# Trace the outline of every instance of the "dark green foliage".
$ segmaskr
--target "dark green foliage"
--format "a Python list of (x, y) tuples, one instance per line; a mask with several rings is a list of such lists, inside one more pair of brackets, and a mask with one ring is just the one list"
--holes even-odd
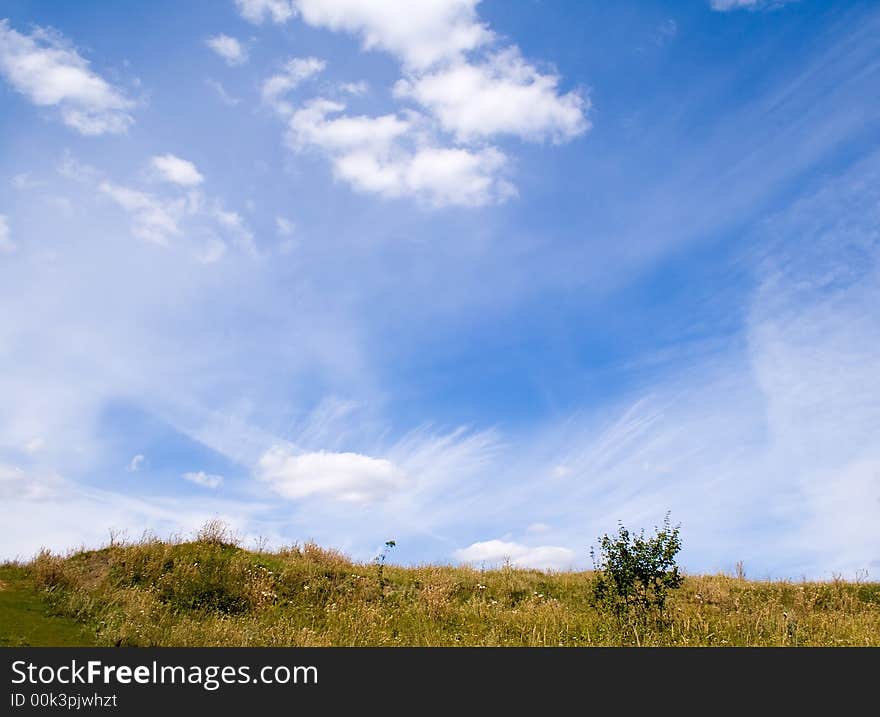
[(680, 526), (671, 527), (667, 513), (662, 529), (656, 527), (654, 536), (645, 538), (644, 530), (635, 535), (621, 524), (615, 536), (603, 535), (599, 541), (599, 555), (591, 548), (591, 554), (597, 573), (593, 585), (593, 596), (596, 606), (612, 611), (621, 622), (646, 624), (651, 618), (662, 621), (669, 592), (681, 586), (683, 579), (675, 562), (675, 557), (681, 548)]

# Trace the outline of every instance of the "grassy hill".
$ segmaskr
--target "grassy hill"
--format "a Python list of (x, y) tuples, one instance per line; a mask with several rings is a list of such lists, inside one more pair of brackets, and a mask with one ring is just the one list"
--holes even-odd
[(587, 572), (548, 573), (507, 567), (483, 571), (463, 567), (425, 566), (407, 568), (354, 563), (341, 554), (309, 543), (270, 553), (241, 549), (221, 531), (204, 531), (192, 542), (168, 542), (152, 539), (59, 556), (44, 552), (29, 563), (0, 566), (0, 645), (172, 645), (176, 646), (469, 645), (491, 646), (689, 645), (694, 646), (880, 645), (880, 583), (759, 582), (726, 576), (690, 576), (672, 596), (665, 624), (626, 625), (591, 605), (591, 574)]

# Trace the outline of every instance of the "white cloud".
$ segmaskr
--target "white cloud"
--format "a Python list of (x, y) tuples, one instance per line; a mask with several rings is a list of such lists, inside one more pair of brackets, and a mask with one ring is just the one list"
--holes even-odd
[(309, 78), (323, 71), (326, 65), (324, 61), (314, 57), (292, 58), (287, 61), (280, 72), (266, 79), (263, 83), (261, 89), (261, 95), (263, 103), (271, 107), (282, 116), (288, 116), (292, 111), (292, 105), (284, 100), (285, 95)]
[(724, 12), (741, 9), (755, 10), (765, 8), (777, 7), (797, 0), (710, 0), (710, 4), (713, 10)]
[(285, 237), (291, 236), (295, 230), (295, 225), (291, 220), (277, 215), (276, 220), (276, 230), (279, 235)]
[(354, 96), (361, 96), (366, 95), (369, 91), (369, 86), (367, 82), (363, 81), (356, 82), (349, 82), (338, 84), (337, 89), (342, 93)]
[(30, 501), (42, 501), (55, 497), (64, 483), (57, 474), (51, 472), (31, 471), (25, 471), (19, 467), (0, 464), (0, 497), (7, 501), (19, 499)]
[(131, 460), (127, 468), (127, 472), (138, 472), (143, 464), (145, 460), (145, 456), (142, 454), (136, 454)]
[(550, 531), (550, 526), (544, 523), (539, 522), (531, 524), (527, 527), (527, 532), (534, 534), (544, 533)]
[(83, 184), (89, 184), (95, 182), (101, 176), (101, 172), (95, 167), (91, 165), (80, 161), (73, 156), (69, 150), (65, 150), (57, 169), (58, 174), (67, 179)]
[[(255, 257), (258, 253), (253, 234), (244, 218), (238, 212), (226, 209), (222, 199), (208, 196), (190, 185), (202, 181), (202, 176), (191, 163), (171, 155), (152, 157), (151, 166), (154, 173), (174, 186), (172, 193), (152, 193), (106, 180), (100, 181), (96, 187), (99, 194), (108, 197), (131, 216), (131, 235), (148, 242), (169, 248), (172, 238), (179, 238), (181, 247), (195, 260), (204, 264), (216, 263), (226, 255), (227, 245), (233, 245), (245, 253)], [(98, 179), (91, 172), (80, 179), (85, 182)]]
[(46, 183), (41, 180), (35, 179), (27, 172), (23, 172), (15, 175), (11, 178), (10, 182), (13, 187), (18, 190), (27, 190), (37, 188), (44, 185)]
[(476, 542), (468, 547), (454, 551), (454, 557), (461, 562), (496, 565), (508, 561), (514, 566), (524, 568), (536, 568), (548, 570), (563, 570), (571, 567), (577, 558), (573, 550), (557, 546), (540, 546), (532, 547), (517, 543), (498, 540), (489, 540), (481, 542)]
[(678, 33), (678, 25), (674, 19), (669, 18), (659, 24), (656, 30), (655, 41), (656, 44), (661, 46), (675, 38)]
[(366, 49), (381, 49), (396, 55), (409, 67), (423, 69), (441, 61), (453, 60), (491, 41), (493, 35), (483, 23), (479, 22), (475, 8), (479, 0), (380, 0), (369, 2), (358, 0), (296, 0), (295, 4), (303, 20), (309, 24), (337, 31), (343, 31), (360, 36)]
[(735, 9), (753, 7), (764, 0), (710, 0), (710, 4), (713, 10), (724, 11)]
[(328, 497), (341, 501), (362, 503), (382, 498), (402, 487), (404, 480), (402, 472), (388, 460), (350, 452), (338, 453), (324, 451), (300, 454), (293, 453), (291, 449), (282, 445), (278, 445), (269, 449), (259, 460), (259, 478), (269, 483), (277, 493), (289, 499), (299, 499), (317, 496)]
[(159, 178), (165, 181), (186, 187), (196, 186), (203, 182), (203, 177), (193, 163), (169, 153), (168, 154), (151, 157), (150, 164), (152, 169)]
[[(425, 113), (409, 109), (372, 116), (343, 115), (346, 104), (318, 96), (296, 108), (284, 99), (285, 94), (325, 66), (314, 58), (290, 61), (285, 71), (267, 79), (262, 86), (263, 102), (288, 120), (287, 144), (297, 152), (309, 146), (322, 149), (332, 163), (335, 176), (360, 191), (391, 198), (412, 197), (428, 206), (477, 206), (502, 202), (516, 194), (514, 186), (502, 175), (508, 165), (506, 154), (486, 142), (496, 137), (512, 136), (531, 141), (566, 142), (587, 131), (589, 102), (580, 91), (559, 92), (559, 75), (541, 71), (524, 59), (516, 45), (492, 52), (496, 37), (476, 15), (477, 0), (379, 0), (373, 3), (356, 0), (297, 0), (293, 4), (306, 24), (360, 36), (366, 49), (384, 50), (400, 60), (406, 77), (395, 84), (394, 99), (418, 104)], [(359, 96), (368, 90), (362, 82), (335, 85), (333, 94)], [(247, 11), (257, 18), (256, 7)]]
[(0, 20), (0, 72), (13, 87), (37, 106), (58, 108), (62, 122), (84, 135), (125, 132), (134, 121), (128, 111), (135, 105), (122, 92), (91, 70), (88, 62), (58, 34), (38, 27), (29, 35), (23, 35), (12, 29), (6, 20)]
[(170, 237), (182, 234), (178, 224), (186, 209), (186, 204), (184, 200), (164, 201), (140, 191), (105, 181), (99, 185), (98, 190), (109, 197), (132, 216), (132, 232), (137, 238), (167, 247)]
[(392, 198), (411, 196), (435, 206), (455, 205), (476, 206), (504, 200), (513, 194), (513, 187), (499, 175), (507, 162), (505, 156), (495, 148), (470, 149), (419, 144), (423, 140), (416, 118), (403, 118), (391, 114), (374, 117), (364, 116), (329, 116), (339, 114), (346, 106), (341, 103), (319, 98), (308, 103), (291, 116), (287, 138), (289, 146), (296, 150), (311, 146), (319, 147), (332, 158), (335, 176), (344, 180), (357, 190)]
[(22, 450), (27, 454), (32, 455), (39, 453), (45, 446), (45, 441), (42, 437), (38, 436), (29, 440), (22, 446)]
[(210, 78), (205, 81), (223, 103), (229, 106), (235, 106), (241, 102), (240, 98), (237, 98), (231, 95), (226, 89), (221, 82)]
[(399, 81), (395, 87), (397, 97), (413, 99), (433, 114), (445, 130), (454, 134), (459, 141), (472, 142), (503, 134), (512, 135), (531, 141), (550, 140), (556, 143), (567, 141), (586, 131), (590, 126), (585, 116), (589, 103), (580, 93), (572, 91), (562, 95), (558, 93), (559, 76), (552, 74), (542, 74), (532, 65), (524, 60), (516, 47), (493, 54), (480, 64), (462, 62), (425, 74)]
[(230, 66), (239, 66), (245, 63), (248, 58), (248, 53), (246, 48), (235, 38), (221, 33), (206, 40), (207, 46), (223, 59)]
[(408, 121), (391, 114), (374, 117), (364, 116), (343, 116), (329, 119), (328, 115), (341, 113), (345, 108), (344, 103), (318, 98), (309, 102), (292, 116), (289, 125), (288, 143), (296, 150), (311, 145), (318, 146), (331, 152), (341, 153), (359, 151), (368, 152), (372, 154), (387, 153), (396, 141), (405, 135), (412, 128)]
[(202, 470), (197, 472), (190, 472), (184, 473), (182, 477), (188, 481), (209, 489), (216, 489), (222, 486), (224, 480), (222, 476), (218, 475), (208, 474)]
[(11, 239), (8, 219), (6, 215), (0, 214), (0, 254), (10, 254), (14, 253), (16, 249), (16, 245)]
[(295, 13), (291, 0), (236, 0), (236, 5), (242, 17), (248, 21), (259, 25), (267, 18), (278, 24), (282, 24), (291, 18)]
[(195, 254), (197, 260), (204, 264), (212, 264), (221, 260), (226, 254), (227, 250), (227, 246), (225, 242), (216, 238), (212, 238), (205, 242), (203, 246)]
[[(253, 234), (247, 225), (243, 217), (237, 212), (224, 209), (220, 202), (215, 202), (211, 210), (211, 214), (214, 219), (225, 231), (239, 248), (252, 256), (256, 256), (257, 250)], [(215, 246), (215, 250), (219, 249)]]
[(334, 167), (337, 176), (347, 181), (357, 190), (393, 198), (412, 196), (434, 206), (477, 206), (503, 201), (513, 194), (512, 186), (497, 177), (497, 171), (503, 167), (505, 159), (501, 153), (491, 148), (477, 152), (458, 148), (423, 148), (411, 153), (403, 152), (388, 156), (367, 151), (356, 151), (341, 154), (335, 158)]
[(51, 472), (39, 471), (24, 471), (0, 465), (0, 517), (9, 532), (2, 545), (1, 558), (25, 557), (33, 555), (43, 546), (64, 554), (72, 545), (96, 548), (107, 543), (110, 529), (122, 529), (125, 535), (135, 537), (147, 530), (161, 536), (176, 535), (191, 535), (208, 520), (218, 516), (236, 532), (246, 533), (246, 526), (250, 525), (263, 534), (272, 533), (271, 526), (255, 527), (252, 521), (261, 507), (250, 504), (220, 500), (211, 495), (159, 497), (144, 500), (118, 493), (96, 489), (86, 484), (66, 480)]

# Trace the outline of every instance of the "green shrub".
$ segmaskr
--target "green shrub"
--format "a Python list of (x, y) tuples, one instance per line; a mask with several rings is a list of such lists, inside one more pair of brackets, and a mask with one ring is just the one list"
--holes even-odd
[(599, 555), (591, 548), (591, 555), (597, 572), (592, 587), (594, 602), (599, 607), (613, 612), (621, 623), (646, 625), (651, 619), (662, 623), (669, 592), (681, 586), (683, 579), (675, 562), (675, 556), (681, 550), (680, 526), (671, 527), (667, 513), (662, 529), (656, 527), (654, 536), (646, 538), (643, 530), (635, 535), (620, 523), (617, 535), (610, 536), (606, 534), (599, 539)]

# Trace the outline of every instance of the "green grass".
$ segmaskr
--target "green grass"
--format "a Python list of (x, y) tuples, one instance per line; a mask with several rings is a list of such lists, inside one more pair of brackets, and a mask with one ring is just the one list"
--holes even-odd
[(37, 591), (25, 568), (17, 565), (0, 565), (0, 646), (6, 647), (37, 646), (87, 646), (95, 644), (94, 632), (85, 625), (69, 617), (50, 614), (47, 602)]
[(482, 571), (464, 567), (426, 565), (413, 567), (386, 566), (380, 579), (377, 565), (356, 563), (336, 552), (308, 544), (268, 553), (241, 549), (216, 525), (188, 543), (152, 539), (61, 556), (43, 553), (27, 565), (2, 567), (6, 589), (0, 593), (0, 638), (7, 644), (75, 644), (171, 646), (475, 645), (542, 646), (639, 645), (728, 646), (880, 645), (880, 583), (755, 581), (725, 575), (687, 576), (682, 587), (672, 593), (664, 623), (623, 624), (591, 604), (591, 572), (552, 573), (510, 568)]

